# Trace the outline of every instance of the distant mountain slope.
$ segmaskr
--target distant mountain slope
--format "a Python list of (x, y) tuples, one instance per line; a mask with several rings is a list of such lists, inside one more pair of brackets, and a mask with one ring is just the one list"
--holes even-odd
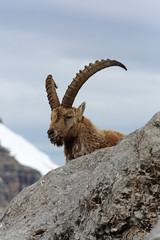
[(20, 192), (23, 188), (31, 185), (37, 181), (41, 176), (41, 174), (36, 170), (29, 167), (24, 166), (18, 163), (10, 154), (6, 149), (0, 146), (0, 211), (9, 204), (10, 200)]
[(58, 167), (49, 157), (49, 156), (37, 149), (36, 147), (26, 140), (21, 136), (15, 133), (1, 123), (0, 124), (0, 145), (5, 148), (9, 150), (10, 154), (15, 157), (15, 158), (19, 163), (32, 168), (36, 169), (43, 175), (47, 173), (49, 171)]

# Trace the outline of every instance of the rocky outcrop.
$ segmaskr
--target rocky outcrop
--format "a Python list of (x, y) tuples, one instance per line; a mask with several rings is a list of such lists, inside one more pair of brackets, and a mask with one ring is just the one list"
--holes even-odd
[(145, 126), (124, 138), (117, 146), (99, 150), (93, 153), (74, 160), (63, 167), (50, 172), (33, 185), (24, 189), (18, 196), (13, 199), (8, 207), (1, 217), (0, 224), (0, 239), (11, 240), (11, 239), (22, 240), (90, 240), (94, 240), (98, 239), (103, 240), (117, 239), (130, 240), (139, 240), (146, 236), (157, 222), (160, 211), (160, 113), (157, 113)]
[(149, 235), (143, 240), (160, 240), (160, 219), (157, 225), (156, 223), (156, 226), (152, 229), (151, 233), (147, 234)]
[(39, 179), (40, 179), (41, 175), (38, 171), (28, 167), (22, 165), (17, 162), (14, 157), (10, 156), (9, 152), (4, 148), (0, 146), (0, 210), (7, 206), (13, 197), (17, 195), (23, 188), (30, 185), (34, 183)]

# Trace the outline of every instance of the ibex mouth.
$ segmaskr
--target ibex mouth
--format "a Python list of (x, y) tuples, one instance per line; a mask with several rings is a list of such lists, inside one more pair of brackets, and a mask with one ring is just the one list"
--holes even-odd
[(55, 136), (57, 137), (51, 137), (50, 140), (51, 143), (58, 146), (62, 146), (63, 144), (62, 138), (59, 136)]
[(50, 138), (51, 143), (54, 143), (52, 144), (56, 143), (56, 138), (55, 137), (53, 138), (54, 137)]

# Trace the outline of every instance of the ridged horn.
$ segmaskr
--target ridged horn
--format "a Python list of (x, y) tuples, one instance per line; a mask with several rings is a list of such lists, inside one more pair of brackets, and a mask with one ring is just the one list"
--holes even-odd
[(60, 104), (58, 96), (56, 90), (57, 87), (52, 77), (52, 75), (48, 75), (46, 79), (46, 90), (48, 99), (51, 109), (52, 110), (57, 107), (61, 105)]
[(101, 61), (95, 61), (95, 63), (90, 63), (89, 66), (85, 66), (85, 68), (84, 69), (79, 71), (76, 76), (68, 87), (68, 88), (63, 98), (62, 102), (62, 106), (63, 106), (66, 108), (71, 107), (78, 92), (82, 86), (92, 75), (101, 70), (108, 67), (113, 66), (118, 66), (123, 68), (126, 70), (128, 69), (121, 63), (115, 60), (105, 59), (107, 60), (102, 59)]

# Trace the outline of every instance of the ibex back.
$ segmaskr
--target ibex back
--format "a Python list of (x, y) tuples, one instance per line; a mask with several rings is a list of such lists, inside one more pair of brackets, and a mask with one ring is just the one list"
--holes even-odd
[(56, 91), (56, 85), (51, 75), (48, 75), (46, 82), (46, 89), (49, 102), (52, 111), (51, 116), (51, 123), (48, 132), (48, 136), (52, 144), (59, 146), (64, 145), (64, 150), (66, 157), (67, 162), (78, 157), (91, 153), (97, 149), (114, 146), (118, 143), (119, 140), (125, 136), (125, 135), (119, 132), (108, 130), (101, 130), (97, 127), (88, 119), (83, 116), (85, 108), (85, 101), (77, 108), (71, 107), (78, 92), (84, 83), (94, 74), (104, 68), (112, 66), (119, 66), (127, 70), (125, 66), (121, 63), (115, 60), (110, 60), (108, 59), (106, 60), (97, 61), (93, 64), (89, 63), (89, 66), (85, 66), (84, 70), (79, 72), (68, 87), (61, 104), (60, 103)]

